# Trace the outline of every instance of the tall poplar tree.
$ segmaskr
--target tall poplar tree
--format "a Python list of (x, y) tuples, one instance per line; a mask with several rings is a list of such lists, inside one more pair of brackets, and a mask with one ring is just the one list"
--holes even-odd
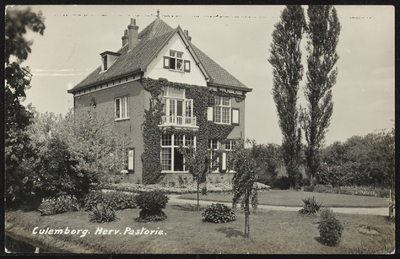
[(306, 108), (301, 110), (300, 121), (305, 134), (305, 138), (307, 143), (305, 151), (307, 170), (307, 175), (313, 179), (320, 167), (320, 150), (324, 143), (326, 133), (328, 129), (333, 111), (332, 88), (336, 82), (336, 78), (338, 73), (338, 69), (334, 67), (339, 58), (336, 49), (339, 39), (340, 29), (340, 25), (335, 7), (327, 5), (310, 5), (307, 12), (308, 16), (307, 36), (308, 40), (306, 48), (308, 52), (307, 63), (308, 68), (306, 85), (304, 89), (304, 94), (308, 103)]
[(301, 63), (301, 54), (300, 46), (302, 38), (302, 34), (306, 25), (305, 20), (304, 11), (301, 6), (289, 5), (283, 11), (281, 15), (281, 20), (275, 25), (275, 29), (272, 35), (273, 39), (271, 46), (271, 56), (269, 60), (273, 68), (273, 88), (272, 93), (276, 106), (279, 119), (279, 125), (283, 135), (282, 144), (283, 157), (287, 173), (289, 177), (291, 186), (295, 187), (298, 182), (300, 173), (299, 168), (299, 156), (301, 148), (301, 132), (298, 121), (299, 117), (297, 105), (299, 83), (303, 75), (303, 66)]

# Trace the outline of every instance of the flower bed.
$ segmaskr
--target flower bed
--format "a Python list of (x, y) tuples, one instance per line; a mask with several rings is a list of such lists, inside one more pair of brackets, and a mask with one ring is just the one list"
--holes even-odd
[(333, 187), (330, 185), (322, 185), (318, 184), (312, 188), (304, 188), (305, 191), (311, 191), (321, 193), (327, 193), (342, 194), (353, 195), (368, 196), (381, 197), (388, 198), (389, 196), (389, 189), (384, 188), (380, 187), (360, 186), (347, 186)]
[[(180, 187), (175, 187), (163, 186), (155, 184), (147, 185), (139, 184), (123, 183), (118, 184), (104, 184), (100, 186), (102, 190), (103, 189), (119, 191), (131, 192), (135, 193), (144, 191), (146, 192), (158, 190), (165, 192), (167, 194), (184, 194), (197, 193), (197, 187), (196, 183), (190, 184)], [(215, 193), (228, 192), (232, 191), (232, 185), (225, 183), (216, 183), (212, 184), (207, 182), (207, 192), (211, 193)], [(255, 183), (259, 191), (260, 190), (269, 190), (270, 186), (259, 183)]]

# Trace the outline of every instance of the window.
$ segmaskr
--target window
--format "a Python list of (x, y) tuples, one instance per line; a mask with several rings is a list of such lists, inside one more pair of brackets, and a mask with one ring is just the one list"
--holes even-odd
[(219, 141), (215, 140), (209, 139), (209, 143), (208, 145), (210, 161), (211, 172), (218, 172), (219, 170), (219, 163), (218, 150), (220, 145)]
[(104, 71), (108, 69), (107, 64), (107, 56), (106, 55), (102, 57), (103, 61), (103, 69)]
[(231, 102), (229, 97), (222, 96), (215, 96), (215, 102), (213, 114), (213, 121), (216, 123), (226, 124), (230, 124), (231, 103)]
[(191, 146), (195, 147), (195, 136), (183, 135), (167, 134), (163, 134), (161, 138), (161, 167), (162, 171), (179, 171), (183, 172), (187, 171), (185, 164), (185, 159), (183, 155), (179, 151), (180, 146), (185, 147)]
[(170, 87), (166, 87), (162, 90), (164, 90), (164, 94), (163, 103), (164, 103), (163, 112), (166, 114), (163, 117), (163, 123), (169, 124), (184, 125), (190, 125), (195, 126), (195, 118), (193, 118), (193, 100), (185, 98), (185, 89), (181, 89)]
[(128, 97), (126, 96), (124, 97), (120, 97), (115, 99), (115, 119), (124, 119), (129, 118), (128, 113)]
[(190, 61), (188, 60), (184, 60), (183, 58), (184, 54), (185, 53), (173, 50), (171, 50), (169, 51), (169, 56), (164, 56), (164, 68), (167, 69), (178, 71), (190, 72)]
[(234, 172), (233, 158), (233, 154), (232, 152), (236, 143), (236, 140), (226, 140), (225, 145), (225, 154), (226, 154), (224, 158), (225, 166), (226, 167), (222, 166), (224, 171), (226, 169), (227, 172)]

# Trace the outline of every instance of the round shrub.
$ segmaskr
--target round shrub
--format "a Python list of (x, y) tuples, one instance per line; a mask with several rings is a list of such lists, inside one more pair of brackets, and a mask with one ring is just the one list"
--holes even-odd
[(321, 211), (321, 220), (318, 227), (322, 241), (325, 245), (332, 246), (333, 246), (339, 243), (343, 229), (343, 227), (340, 222), (336, 219), (331, 209), (325, 209)]
[(218, 204), (213, 204), (206, 209), (203, 213), (202, 215), (204, 218), (205, 216), (204, 221), (208, 222), (217, 223), (224, 223), (228, 222), (233, 221), (236, 219), (235, 212), (227, 206), (223, 204), (217, 203)]
[(282, 190), (286, 190), (290, 189), (290, 180), (287, 176), (284, 176), (280, 177), (278, 184), (279, 188), (280, 189)]
[(165, 208), (169, 198), (164, 192), (156, 190), (157, 191), (145, 192), (140, 192), (136, 197), (136, 204), (141, 210), (139, 217), (137, 221), (147, 222), (148, 221), (158, 221), (165, 220), (167, 217), (162, 210)]

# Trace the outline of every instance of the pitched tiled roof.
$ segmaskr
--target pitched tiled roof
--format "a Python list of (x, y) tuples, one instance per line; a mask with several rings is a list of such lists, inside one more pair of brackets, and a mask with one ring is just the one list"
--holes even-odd
[(220, 66), (209, 57), (196, 47), (195, 45), (191, 44), (196, 54), (205, 68), (207, 72), (210, 77), (210, 82), (213, 83), (217, 84), (222, 85), (234, 86), (248, 88), (228, 72)]
[[(137, 46), (128, 52), (128, 43), (117, 52), (121, 54), (115, 62), (105, 72), (101, 73), (101, 65), (73, 88), (67, 91), (70, 92), (85, 88), (87, 86), (92, 85), (123, 76), (138, 71), (144, 71), (146, 67), (168, 40), (171, 37), (176, 33), (179, 28), (173, 29), (158, 17), (138, 34), (139, 42)], [(248, 88), (210, 58), (191, 43), (193, 49), (210, 78), (210, 82), (216, 84)]]

